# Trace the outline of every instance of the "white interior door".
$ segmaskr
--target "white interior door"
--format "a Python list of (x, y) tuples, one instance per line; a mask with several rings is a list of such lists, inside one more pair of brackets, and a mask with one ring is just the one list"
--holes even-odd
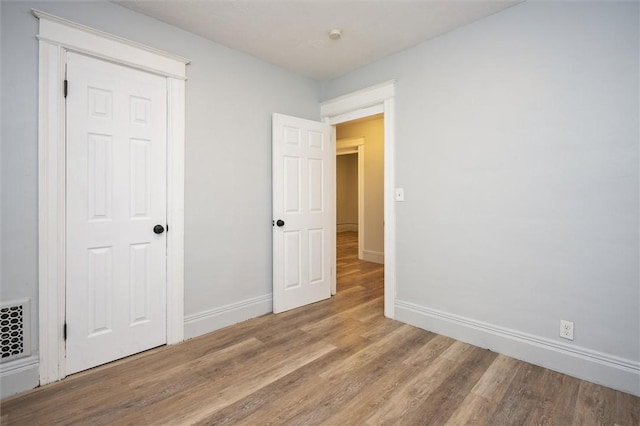
[(273, 185), (273, 311), (278, 313), (331, 297), (331, 284), (332, 246), (335, 239), (333, 226), (335, 211), (332, 200), (334, 177), (335, 150), (331, 138), (331, 129), (329, 125), (280, 114), (273, 114), (273, 163), (272, 167)]
[(167, 87), (166, 78), (70, 52), (67, 57), (67, 78), (69, 85), (67, 100), (66, 215), (66, 317), (67, 329), (66, 352), (66, 373), (71, 374), (166, 343), (166, 234), (154, 226), (166, 227), (166, 169)]

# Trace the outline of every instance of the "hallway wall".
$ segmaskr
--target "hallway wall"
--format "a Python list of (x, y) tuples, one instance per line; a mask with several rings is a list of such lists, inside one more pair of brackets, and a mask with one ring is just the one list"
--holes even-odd
[(336, 155), (336, 211), (337, 232), (346, 231), (358, 232), (358, 154)]
[(379, 263), (384, 263), (384, 119), (382, 115), (379, 115), (337, 125), (336, 130), (336, 136), (338, 140), (362, 137), (365, 139), (364, 172), (365, 178), (364, 201), (365, 208), (364, 219), (365, 234), (363, 250), (365, 260), (375, 261)]

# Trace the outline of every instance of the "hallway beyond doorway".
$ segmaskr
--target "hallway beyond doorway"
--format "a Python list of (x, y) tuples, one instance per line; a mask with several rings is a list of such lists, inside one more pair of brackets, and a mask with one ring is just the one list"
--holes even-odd
[(354, 232), (341, 232), (337, 234), (336, 242), (337, 244), (337, 253), (336, 257), (337, 265), (337, 293), (353, 287), (362, 287), (366, 288), (373, 298), (382, 297), (384, 293), (384, 265), (376, 263), (364, 261), (358, 259), (358, 233)]

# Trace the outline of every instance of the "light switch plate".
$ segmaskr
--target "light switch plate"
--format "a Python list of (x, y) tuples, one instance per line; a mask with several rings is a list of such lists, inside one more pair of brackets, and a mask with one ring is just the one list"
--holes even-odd
[(405, 201), (404, 200), (404, 189), (402, 188), (396, 188), (395, 191), (395, 200), (399, 202)]

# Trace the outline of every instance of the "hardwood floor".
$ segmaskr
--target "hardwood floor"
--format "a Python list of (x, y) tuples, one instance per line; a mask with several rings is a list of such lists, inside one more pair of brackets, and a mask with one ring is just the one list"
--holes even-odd
[(338, 260), (338, 294), (329, 300), (277, 315), (265, 315), (171, 347), (163, 347), (69, 377), (62, 382), (42, 387), (0, 403), (2, 424), (19, 425), (56, 424), (87, 424), (181, 425), (185, 424), (300, 425), (380, 425), (384, 424), (433, 425), (543, 425), (638, 425), (640, 421), (640, 399), (397, 322), (383, 317), (383, 266), (357, 260), (357, 236), (353, 233), (339, 234)]

